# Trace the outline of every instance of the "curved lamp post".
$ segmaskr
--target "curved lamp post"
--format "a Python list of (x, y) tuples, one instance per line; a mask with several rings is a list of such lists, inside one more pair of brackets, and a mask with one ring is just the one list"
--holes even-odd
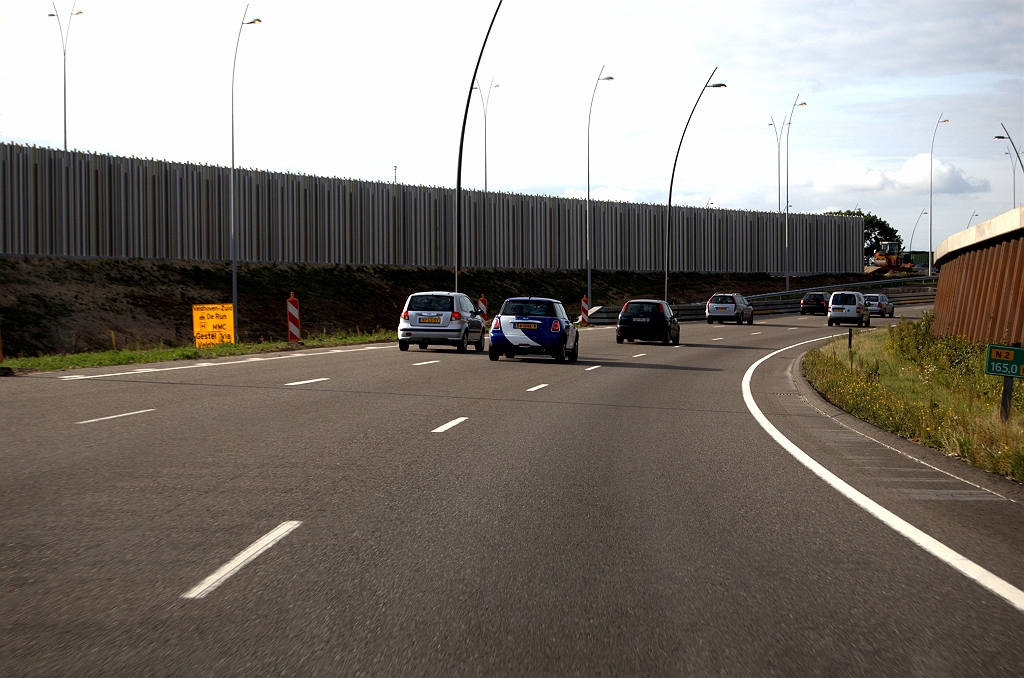
[(503, 0), (499, 0), (486, 34), (472, 75), (466, 101), (460, 137), (458, 160), (456, 196), (455, 261), (455, 292), (458, 292), (459, 274), (461, 259), (462, 204), (461, 197), (462, 188), (461, 181), (465, 131), (474, 86), (477, 81), (477, 74), (485, 47)]
[(1004, 154), (1010, 156), (1010, 157), (1012, 188), (1012, 208), (1016, 208), (1017, 204), (1016, 197), (1016, 191), (1015, 178), (1017, 165), (1014, 161), (1012, 156), (1015, 155), (1008, 146)]
[(238, 344), (237, 328), (238, 324), (237, 275), (237, 241), (235, 223), (235, 204), (236, 200), (235, 189), (235, 128), (234, 115), (235, 107), (234, 102), (235, 76), (240, 39), (244, 26), (261, 24), (261, 20), (257, 18), (249, 21), (246, 18), (249, 5), (247, 3), (239, 29), (233, 61), (231, 92), (231, 168), (229, 176), (229, 222), (232, 269), (233, 341)]
[(67, 32), (65, 33), (54, 1), (53, 6), (54, 12), (47, 15), (49, 17), (53, 17), (57, 19), (61, 38), (63, 58), (63, 112), (64, 150), (67, 151), (67, 83), (66, 62), (67, 48), (70, 32), (71, 24), (74, 17), (83, 13), (74, 9), (76, 3), (73, 3), (68, 21)]
[(786, 129), (786, 148), (787, 152), (786, 173), (786, 200), (787, 204), (785, 214), (785, 240), (786, 262), (786, 290), (790, 290), (791, 257), (790, 259), (789, 231), (788, 220), (790, 207), (789, 192), (789, 137), (793, 115), (797, 106), (807, 106), (806, 102), (797, 103), (800, 95), (798, 94), (795, 100), (789, 116), (789, 121), (785, 123)]
[(971, 216), (970, 217), (967, 226), (964, 228), (969, 228), (971, 223), (971, 222), (975, 216), (979, 216), (979, 214), (975, 211), (973, 211)]
[[(489, 98), (492, 90), (499, 87), (499, 85), (493, 85), (493, 76), (492, 78), (485, 98), (478, 79), (473, 89), (477, 89), (480, 98), (483, 111), (484, 133), (484, 177), (483, 224), (483, 234), (486, 238), (487, 226), (487, 195), (488, 191), (487, 134), (487, 119), (489, 104)], [(484, 249), (486, 254), (486, 245)]]
[(711, 88), (726, 88), (724, 83), (711, 84), (711, 80), (717, 70), (715, 66), (705, 85), (701, 89), (685, 125), (677, 149), (670, 178), (670, 184), (666, 212), (664, 243), (664, 302), (670, 303), (668, 296), (669, 252), (669, 238), (672, 210), (672, 196), (674, 185), (674, 177), (683, 140), (695, 110), (705, 91)]
[[(777, 174), (778, 212), (782, 213), (781, 200), (781, 152), (782, 130), (774, 121), (773, 117), (770, 117), (771, 121), (768, 126), (773, 127), (773, 132), (777, 141)], [(785, 116), (782, 123), (783, 128), (786, 123)]]
[(910, 243), (907, 250), (909, 252), (913, 250), (912, 245), (915, 232), (919, 222), (923, 215), (928, 213), (926, 208), (921, 211), (918, 217), (912, 230), (911, 238), (910, 239)]
[(949, 122), (948, 118), (943, 120), (941, 112), (934, 129), (930, 148), (929, 187), (929, 205), (928, 209), (929, 219), (929, 245), (928, 268), (928, 275), (931, 276), (933, 272), (933, 254), (934, 250), (933, 243), (933, 160), (934, 144), (937, 131), (939, 124)]
[[(1015, 145), (1004, 124), (1000, 123), (1003, 129), (1005, 134), (995, 136), (994, 139), (1009, 141), (1013, 150), (1011, 161), (1011, 166), (1013, 162), (1013, 158), (1016, 158), (1017, 163), (1021, 166), (1022, 172), (1024, 172), (1024, 161), (1022, 161), (1020, 153)], [(1014, 176), (1014, 208), (1016, 207), (1015, 188), (1015, 173)]]
[(602, 77), (605, 66), (603, 65), (596, 80), (588, 114), (587, 139), (587, 194), (585, 210), (585, 253), (587, 269), (587, 298), (589, 306), (593, 306), (593, 299), (591, 287), (591, 233), (590, 210), (590, 136), (593, 103), (596, 96), (597, 87), (600, 82), (615, 80), (611, 75)]

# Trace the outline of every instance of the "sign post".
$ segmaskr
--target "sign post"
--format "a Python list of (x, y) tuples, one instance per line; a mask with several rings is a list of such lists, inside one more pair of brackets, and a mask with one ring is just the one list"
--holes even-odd
[(1024, 349), (1019, 344), (1012, 346), (1006, 346), (991, 344), (987, 348), (985, 367), (986, 374), (1003, 377), (1003, 388), (1000, 409), (1000, 415), (1003, 422), (1008, 421), (1015, 378), (1024, 378)]
[(234, 325), (234, 310), (232, 304), (204, 304), (202, 305), (193, 305), (193, 327), (195, 346), (201, 348), (226, 343), (234, 343), (233, 329)]

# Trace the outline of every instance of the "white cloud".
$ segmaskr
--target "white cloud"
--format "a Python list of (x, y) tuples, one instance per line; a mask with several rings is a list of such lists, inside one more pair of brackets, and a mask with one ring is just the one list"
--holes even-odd
[[(929, 189), (929, 154), (922, 153), (905, 161), (899, 169), (894, 171), (873, 169), (851, 161), (839, 162), (813, 181), (814, 189), (821, 193), (837, 192), (844, 193), (864, 191), (885, 191), (897, 193), (927, 193)], [(951, 164), (933, 159), (933, 192), (949, 194), (985, 193), (992, 189), (988, 179), (977, 179), (967, 176), (965, 172)]]

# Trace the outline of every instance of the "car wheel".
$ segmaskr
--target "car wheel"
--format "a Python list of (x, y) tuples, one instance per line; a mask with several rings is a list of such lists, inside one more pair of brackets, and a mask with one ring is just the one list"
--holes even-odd
[(569, 363), (575, 363), (579, 356), (579, 338), (577, 333), (576, 341), (573, 350), (567, 354), (567, 358)]
[(800, 313), (801, 315), (805, 315), (806, 314), (805, 310), (801, 309)]
[(624, 337), (620, 336), (616, 336), (616, 343), (621, 344), (624, 342)]
[(889, 317), (892, 318), (894, 317), (894, 307), (890, 310), (889, 315)]
[(478, 341), (474, 343), (474, 347), (477, 352), (483, 352), (485, 349), (485, 337), (482, 330)]
[(678, 346), (680, 343), (680, 334), (677, 326), (677, 331), (675, 336), (674, 336), (672, 340), (672, 344)]
[(707, 324), (713, 324), (713, 320), (710, 318), (707, 319)]
[(566, 355), (566, 348), (564, 343), (560, 343), (550, 352), (555, 361), (559, 363), (564, 362)]
[(425, 341), (421, 341), (418, 345), (419, 349), (423, 350), (427, 349), (428, 345), (429, 344)]
[(865, 319), (865, 323), (864, 321), (865, 326), (870, 327), (871, 323), (871, 317), (869, 313), (868, 315)]
[(462, 337), (460, 338), (459, 342), (456, 346), (458, 353), (465, 353), (468, 349), (468, 331), (463, 333)]
[(516, 355), (514, 351), (508, 351), (505, 353), (505, 357), (509, 359), (514, 359)]
[(671, 329), (667, 329), (669, 330), (666, 330), (665, 334), (662, 338), (662, 344), (665, 345), (669, 345), (671, 341)]
[(409, 341), (405, 340), (399, 340), (398, 345), (400, 351), (408, 351), (409, 347)]
[(493, 345), (489, 346), (488, 354), (489, 360), (494, 361), (498, 361), (501, 354), (499, 349)]
[(859, 327), (863, 327), (864, 325), (864, 321), (862, 317), (859, 317), (857, 321), (857, 326)]
[(630, 338), (629, 337), (628, 342), (632, 343), (634, 342), (634, 338)]
[(747, 322), (748, 325), (753, 325), (754, 323), (754, 314), (752, 311)]
[(834, 326), (833, 325), (833, 320), (829, 319), (827, 322), (827, 325), (830, 327)]

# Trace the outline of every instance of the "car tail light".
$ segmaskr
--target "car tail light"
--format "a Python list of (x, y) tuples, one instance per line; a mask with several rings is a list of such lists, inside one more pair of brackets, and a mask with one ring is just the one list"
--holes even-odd
[(625, 313), (628, 305), (628, 302), (624, 304), (620, 313)]
[(459, 312), (456, 311), (451, 314), (451, 320), (460, 320), (462, 316)]
[(408, 311), (404, 311), (402, 314), (402, 318), (403, 320), (407, 320), (409, 319), (409, 315)]
[(560, 327), (561, 329), (560, 322), (557, 319), (552, 322), (551, 329), (551, 333), (560, 332)]
[(500, 318), (501, 317), (497, 316), (494, 319), (492, 326), (492, 330), (499, 330), (501, 329)]

